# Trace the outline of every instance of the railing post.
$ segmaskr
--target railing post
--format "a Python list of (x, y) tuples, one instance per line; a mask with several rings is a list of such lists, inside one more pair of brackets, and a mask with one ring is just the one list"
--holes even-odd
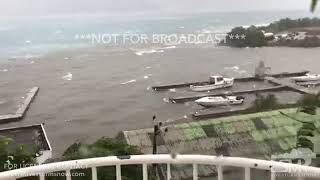
[(97, 168), (95, 167), (90, 168), (92, 169), (92, 180), (97, 180)]
[(41, 180), (45, 180), (45, 175), (46, 174), (42, 173), (40, 174), (39, 175), (39, 179)]
[(218, 180), (223, 180), (223, 169), (221, 165), (219, 165), (217, 166)]
[(147, 164), (143, 164), (143, 180), (148, 180), (148, 175)]
[(193, 180), (198, 180), (198, 165), (197, 164), (193, 164)]
[(167, 180), (171, 180), (171, 166), (168, 162), (167, 167)]
[(71, 174), (70, 170), (66, 170), (66, 180), (71, 180)]
[(116, 166), (116, 180), (121, 180), (122, 179), (121, 174), (121, 166), (122, 165), (118, 164)]
[(276, 180), (276, 173), (275, 172), (271, 170), (271, 180)]
[(245, 167), (245, 180), (250, 180), (251, 178), (251, 171), (249, 167)]

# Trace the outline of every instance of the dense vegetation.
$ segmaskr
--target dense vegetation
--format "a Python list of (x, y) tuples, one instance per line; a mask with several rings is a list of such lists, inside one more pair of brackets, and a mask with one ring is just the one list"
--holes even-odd
[[(116, 139), (106, 138), (104, 137), (99, 139), (95, 142), (91, 144), (88, 144), (77, 142), (71, 145), (64, 153), (61, 160), (72, 160), (89, 158), (100, 157), (113, 156), (117, 156), (136, 155), (141, 153), (136, 147), (125, 144), (115, 138)], [(122, 179), (127, 180), (140, 180), (142, 177), (142, 166), (122, 166)], [(116, 179), (115, 167), (100, 167), (96, 169), (98, 174), (98, 179)], [(76, 176), (72, 179), (83, 180), (91, 179), (91, 169), (81, 169), (79, 170), (74, 170), (74, 172), (81, 173), (85, 176)], [(64, 179), (60, 177), (54, 177), (49, 177), (52, 179)]]
[(36, 148), (28, 147), (24, 145), (18, 144), (11, 139), (9, 138), (4, 137), (0, 137), (0, 164), (1, 164), (0, 168), (0, 172), (14, 169), (26, 167), (34, 165), (36, 162), (36, 155), (38, 154), (38, 150)]
[[(286, 18), (278, 21), (274, 22), (267, 26), (261, 27), (250, 26), (249, 28), (237, 27), (233, 28), (228, 34), (227, 32), (226, 41), (226, 45), (234, 47), (252, 47), (273, 46), (279, 46), (302, 47), (320, 47), (320, 40), (316, 35), (320, 35), (320, 18), (303, 18), (294, 20), (292, 19)], [(265, 32), (280, 33), (278, 32), (291, 31), (293, 32), (298, 31), (308, 31), (308, 36), (304, 39), (291, 39), (281, 38), (276, 41), (270, 41), (275, 38), (265, 37), (263, 31)]]
[(320, 94), (316, 95), (305, 95), (299, 100), (298, 104), (300, 108), (300, 111), (309, 114), (314, 115), (316, 114), (316, 110), (319, 106), (320, 108)]
[(252, 109), (256, 112), (266, 111), (270, 110), (277, 109), (281, 106), (278, 102), (278, 100), (275, 95), (271, 94), (266, 95), (268, 96), (265, 96), (258, 94), (257, 93), (255, 101), (254, 100), (253, 104), (251, 108)]
[(237, 27), (231, 30), (232, 31), (228, 33), (226, 39), (226, 44), (233, 47), (259, 47), (267, 45), (267, 42), (262, 31), (255, 27), (255, 26), (248, 27), (250, 28)]
[(263, 30), (267, 32), (271, 32), (276, 33), (289, 30), (290, 29), (299, 28), (318, 27), (320, 26), (320, 19), (318, 18), (302, 18), (296, 19), (284, 18), (286, 19), (281, 19), (278, 21), (272, 23), (267, 26), (258, 28), (259, 30)]

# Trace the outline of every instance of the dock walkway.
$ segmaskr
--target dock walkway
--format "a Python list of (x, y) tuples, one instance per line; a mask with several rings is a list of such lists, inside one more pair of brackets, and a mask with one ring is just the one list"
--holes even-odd
[(303, 87), (291, 82), (286, 81), (281, 79), (277, 79), (273, 77), (265, 77), (264, 79), (270, 82), (278, 85), (285, 86), (295, 91), (297, 91), (301, 93), (306, 94), (316, 95), (317, 93), (317, 91), (308, 89), (308, 88)]
[(35, 97), (39, 90), (39, 87), (33, 87), (27, 94), (27, 96), (24, 101), (20, 104), (18, 109), (15, 114), (12, 114), (0, 115), (0, 123), (4, 123), (12, 121), (16, 121), (23, 118), (25, 115), (31, 103)]
[[(191, 85), (199, 84), (204, 83), (208, 83), (208, 81), (198, 81), (196, 82), (189, 82), (174, 84), (165, 85), (153, 86), (152, 87), (153, 90), (158, 91), (170, 89), (175, 88), (179, 88), (188, 87)], [(287, 77), (302, 76), (310, 72), (308, 71), (302, 71), (298, 72), (290, 72), (292, 73), (286, 72), (274, 74), (269, 74), (266, 76), (270, 77), (279, 78), (283, 77)], [(261, 79), (254, 77), (246, 77), (244, 78), (235, 78), (234, 81), (236, 82), (240, 82), (257, 80), (261, 80)]]
[(209, 93), (197, 95), (191, 96), (172, 97), (169, 98), (170, 102), (175, 103), (182, 103), (190, 101), (193, 101), (200, 98), (208, 96), (219, 96), (231, 94), (234, 95), (238, 95), (250, 93), (262, 92), (273, 91), (278, 91), (282, 90), (286, 88), (286, 86), (280, 85), (278, 86), (266, 88), (254, 89), (238, 91), (233, 91), (225, 93)]

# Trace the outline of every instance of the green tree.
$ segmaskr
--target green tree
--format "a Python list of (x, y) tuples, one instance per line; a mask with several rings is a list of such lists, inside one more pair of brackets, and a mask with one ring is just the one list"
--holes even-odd
[[(115, 156), (128, 156), (132, 155), (143, 154), (134, 146), (128, 145), (123, 143), (116, 138), (114, 139), (102, 137), (92, 144), (88, 144), (77, 142), (73, 144), (63, 153), (62, 160), (74, 160), (81, 159), (98, 157)], [(142, 167), (138, 166), (122, 166), (122, 179), (127, 180), (140, 180), (142, 177)], [(114, 167), (97, 167), (98, 175), (98, 180), (116, 179), (115, 169)], [(77, 176), (71, 178), (78, 180), (84, 180), (91, 179), (91, 169), (81, 169), (79, 170), (73, 170), (76, 172), (85, 174), (85, 176)], [(59, 177), (53, 177), (53, 176), (49, 179), (64, 179)], [(151, 174), (149, 178), (152, 178)]]
[(317, 4), (318, 0), (312, 0), (311, 5), (311, 11), (314, 12)]
[(317, 107), (320, 107), (320, 96), (319, 94), (317, 95), (304, 95), (298, 102), (298, 103), (300, 107), (299, 111), (309, 114), (314, 115), (316, 114)]
[(278, 100), (274, 94), (269, 94), (266, 96), (262, 96), (264, 95), (257, 94), (256, 97), (255, 101), (253, 103), (252, 108), (257, 112), (269, 110), (272, 110), (277, 108), (281, 105), (278, 102)]
[(18, 144), (12, 139), (4, 137), (0, 137), (0, 161), (1, 165), (0, 168), (0, 172), (19, 168), (22, 168), (29, 165), (37, 163), (36, 160), (36, 155), (38, 154), (38, 150), (36, 149), (37, 148), (25, 146), (27, 145)]
[(297, 147), (300, 148), (308, 148), (313, 151), (314, 150), (314, 146), (313, 142), (308, 138), (314, 136), (314, 132), (316, 129), (316, 125), (315, 127), (314, 123), (303, 123), (302, 127), (299, 130), (297, 134)]
[(259, 47), (264, 46), (268, 43), (267, 42), (262, 31), (254, 26), (252, 26), (248, 28), (247, 29), (242, 27), (236, 27), (234, 28), (227, 34), (226, 39), (226, 44), (233, 47)]

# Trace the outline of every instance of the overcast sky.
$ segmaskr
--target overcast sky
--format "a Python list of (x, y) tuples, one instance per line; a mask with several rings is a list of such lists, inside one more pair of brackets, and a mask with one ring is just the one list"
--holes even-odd
[(165, 14), (170, 13), (183, 13), (206, 12), (229, 11), (250, 11), (257, 10), (255, 11), (266, 10), (308, 10), (310, 5), (310, 0), (0, 0), (0, 16), (7, 16), (42, 15), (55, 15), (78, 14), (97, 14), (124, 15), (150, 13), (161, 13)]

